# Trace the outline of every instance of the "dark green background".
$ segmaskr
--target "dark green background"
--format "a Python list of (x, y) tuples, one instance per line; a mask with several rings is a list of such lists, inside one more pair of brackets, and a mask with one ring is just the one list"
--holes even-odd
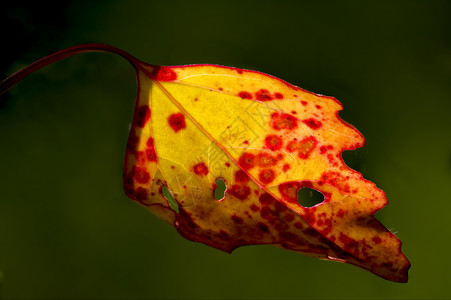
[(2, 298), (28, 299), (139, 298), (450, 298), (450, 255), (451, 119), (451, 2), (441, 1), (91, 1), (54, 2), (38, 1), (25, 4), (12, 1), (1, 8), (2, 54), (0, 69), (2, 77), (54, 51), (77, 44), (91, 42), (106, 43), (123, 49), (149, 63), (167, 65), (210, 63), (253, 69), (274, 75), (306, 89), (338, 98), (346, 108), (339, 114), (363, 133), (367, 141), (365, 148), (343, 154), (347, 163), (361, 172), (386, 192), (390, 204), (377, 214), (378, 218), (404, 242), (403, 250), (412, 263), (409, 284), (392, 283), (352, 266), (318, 260), (268, 246), (242, 247), (230, 255), (184, 239), (172, 228), (126, 198), (122, 189), (122, 169), (126, 140), (134, 106), (136, 84), (132, 67), (123, 58), (103, 53), (83, 54), (52, 65), (30, 76), (0, 99), (0, 265)]

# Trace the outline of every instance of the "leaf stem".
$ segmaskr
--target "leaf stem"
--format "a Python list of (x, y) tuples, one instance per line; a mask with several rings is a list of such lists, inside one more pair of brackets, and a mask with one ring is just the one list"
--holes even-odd
[(91, 44), (85, 44), (73, 46), (54, 53), (47, 56), (21, 69), (10, 76), (0, 83), (0, 96), (6, 92), (13, 86), (27, 76), (32, 73), (50, 64), (66, 58), (76, 54), (92, 52), (107, 52), (117, 54), (129, 61), (136, 69), (141, 68), (144, 63), (135, 58), (135, 57), (124, 51), (115, 47), (103, 44), (95, 43)]

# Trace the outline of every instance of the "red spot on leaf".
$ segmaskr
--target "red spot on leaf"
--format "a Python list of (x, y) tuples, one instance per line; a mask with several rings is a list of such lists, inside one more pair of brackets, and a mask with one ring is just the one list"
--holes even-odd
[(305, 229), (304, 233), (309, 236), (314, 237), (316, 237), (320, 235), (319, 232), (314, 229), (310, 227), (309, 227)]
[(148, 205), (144, 202), (146, 201), (148, 197), (146, 188), (138, 187), (135, 191), (134, 186), (134, 181), (133, 177), (129, 176), (125, 176), (124, 179), (124, 190), (127, 195), (132, 199), (138, 201), (144, 205)]
[(290, 152), (297, 151), (300, 158), (307, 159), (311, 153), (315, 148), (317, 144), (317, 142), (315, 138), (311, 136), (305, 138), (299, 142), (295, 140), (290, 141), (287, 145), (286, 149)]
[(303, 229), (304, 226), (303, 225), (301, 222), (296, 222), (295, 221), (294, 226), (299, 229)]
[(138, 151), (136, 155), (136, 161), (138, 165), (140, 165), (145, 164), (146, 160), (146, 156), (144, 152), (145, 151)]
[(314, 106), (318, 109), (319, 109), (323, 108), (319, 105), (316, 105)]
[(133, 187), (134, 185), (134, 181), (132, 175), (128, 174), (129, 175), (125, 174), (124, 173), (123, 178), (124, 189), (127, 195), (132, 193), (134, 189)]
[(358, 249), (359, 243), (354, 239), (345, 234), (341, 233), (340, 232), (340, 237), (339, 235), (338, 240), (344, 244), (344, 248), (345, 250), (353, 252), (355, 255), (358, 251)]
[(148, 199), (147, 190), (145, 188), (139, 187), (138, 187), (134, 193), (135, 200), (137, 200), (141, 203), (145, 205), (146, 205), (143, 201)]
[(238, 185), (232, 185), (232, 187), (225, 192), (229, 193), (235, 197), (242, 200), (246, 199), (250, 194), (250, 189), (248, 186)]
[(147, 122), (150, 118), (151, 114), (150, 108), (147, 106), (142, 106), (137, 109), (135, 119), (135, 123), (137, 126), (142, 128)]
[(238, 93), (238, 96), (242, 98), (243, 99), (251, 99), (253, 98), (251, 93), (244, 91), (242, 91)]
[(304, 138), (299, 144), (300, 146), (299, 151), (298, 153), (300, 158), (307, 159), (316, 146), (317, 142), (315, 138), (313, 137), (306, 137), (308, 138)]
[(323, 154), (327, 152), (329, 150), (333, 149), (333, 146), (331, 145), (324, 145), (320, 147), (320, 153)]
[(157, 161), (157, 157), (156, 152), (154, 146), (154, 141), (152, 137), (151, 137), (147, 140), (146, 144), (148, 147), (146, 150), (146, 155), (148, 160), (151, 161)]
[(265, 233), (269, 233), (269, 229), (267, 225), (261, 222), (260, 221), (257, 225), (260, 230)]
[(244, 222), (242, 218), (236, 215), (232, 215), (231, 218), (234, 223), (238, 224), (242, 224)]
[(238, 170), (235, 174), (235, 180), (236, 182), (240, 182), (245, 183), (249, 181), (249, 177), (244, 171), (240, 170)]
[(283, 99), (284, 98), (283, 94), (277, 92), (277, 93), (274, 94), (275, 98), (278, 99)]
[(159, 66), (154, 69), (155, 70), (151, 73), (151, 77), (156, 80), (161, 81), (173, 81), (177, 79), (177, 75), (171, 68), (164, 66)]
[(250, 209), (255, 212), (259, 210), (259, 207), (257, 205), (253, 204), (250, 206)]
[(275, 202), (276, 200), (273, 196), (267, 193), (264, 193), (259, 196), (259, 200), (262, 205), (269, 205)]
[(288, 214), (287, 216), (286, 214), (284, 220), (287, 222), (292, 222), (294, 219), (294, 215), (292, 214)]
[(306, 101), (301, 101), (302, 105), (305, 106), (308, 104)]
[[(275, 223), (275, 225), (276, 230), (277, 230), (282, 233), (280, 233), (283, 238), (284, 233), (285, 233), (284, 231), (289, 228), (289, 225), (283, 222), (279, 222), (281, 221)], [(294, 234), (290, 233), (291, 234), (294, 236)]]
[(262, 208), (260, 212), (261, 217), (265, 219), (269, 219), (271, 215), (272, 211), (268, 206), (266, 206)]
[(316, 130), (317, 129), (321, 127), (322, 125), (323, 124), (319, 121), (312, 118), (308, 118), (310, 119), (306, 119), (302, 121), (304, 123), (309, 127)]
[(295, 151), (299, 149), (299, 143), (297, 141), (293, 140), (294, 141), (290, 141), (287, 145), (286, 149), (290, 152), (291, 152)]
[(280, 237), (284, 239), (285, 240), (295, 243), (298, 239), (298, 237), (294, 234), (290, 232), (284, 231), (280, 233)]
[(288, 164), (284, 164), (283, 167), (283, 172), (285, 172), (289, 170), (290, 169), (290, 165)]
[(179, 224), (177, 229), (181, 229), (181, 230), (189, 232), (193, 232), (194, 229), (199, 228), (199, 226), (193, 219), (189, 213), (182, 208), (182, 209), (179, 210), (179, 213), (177, 217), (178, 224)]
[(279, 136), (275, 135), (268, 135), (265, 139), (265, 143), (267, 148), (274, 151), (279, 150), (281, 149), (282, 145), (282, 140)]
[(194, 165), (193, 169), (195, 173), (195, 174), (199, 175), (204, 176), (208, 174), (208, 168), (204, 162), (201, 162), (195, 165)]
[(149, 174), (145, 168), (137, 167), (136, 166), (134, 173), (134, 179), (139, 183), (143, 184), (147, 183), (150, 179), (150, 175)]
[(268, 184), (272, 182), (274, 180), (275, 176), (275, 172), (271, 169), (264, 169), (260, 171), (259, 176), (260, 181), (264, 184)]
[(339, 172), (331, 171), (327, 171), (329, 172), (324, 172), (321, 177), (321, 182), (326, 183), (327, 183), (346, 193), (350, 193), (351, 191), (349, 184), (345, 181), (348, 180), (342, 176)]
[(312, 182), (310, 181), (304, 180), (306, 181), (302, 181), (300, 184), (302, 188), (313, 188)]
[(376, 236), (372, 238), (372, 240), (375, 244), (379, 244), (382, 243), (382, 239), (380, 237)]
[(242, 168), (246, 170), (248, 170), (254, 167), (255, 165), (255, 155), (250, 153), (245, 153), (247, 152), (243, 153), (239, 159), (239, 163)]
[(225, 231), (221, 229), (217, 235), (219, 239), (224, 240), (230, 239), (230, 238), (229, 234)]
[(337, 214), (337, 216), (341, 218), (345, 216), (346, 215), (346, 211), (342, 209), (340, 209)]
[(174, 113), (176, 114), (171, 114), (168, 119), (168, 122), (172, 129), (176, 132), (185, 128), (186, 128), (185, 118), (183, 114), (181, 113)]
[(277, 159), (269, 153), (264, 152), (258, 154), (255, 160), (256, 164), (263, 168), (268, 167), (274, 166), (277, 162)]
[(291, 130), (297, 127), (297, 122), (298, 120), (294, 117), (292, 115), (283, 113), (284, 114), (279, 115), (279, 113), (274, 113), (271, 115), (272, 119), (272, 127), (277, 130), (279, 130), (286, 129)]
[(301, 188), (301, 184), (298, 182), (286, 182), (279, 185), (279, 191), (281, 194), (283, 199), (289, 202), (296, 203), (298, 202), (297, 197), (298, 190)]
[(256, 92), (256, 99), (260, 101), (268, 101), (273, 99), (269, 91), (265, 89), (260, 89), (260, 90)]
[(150, 148), (146, 149), (146, 151), (147, 159), (150, 161), (157, 161), (157, 156), (154, 148)]
[(131, 151), (135, 151), (137, 147), (137, 142), (138, 144), (139, 139), (136, 135), (136, 133), (135, 129), (131, 129), (128, 140), (127, 141), (127, 150)]

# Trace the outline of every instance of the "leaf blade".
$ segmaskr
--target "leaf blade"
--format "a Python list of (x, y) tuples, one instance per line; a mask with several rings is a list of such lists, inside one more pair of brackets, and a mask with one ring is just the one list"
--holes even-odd
[[(361, 267), (389, 280), (405, 282), (410, 264), (400, 250), (401, 242), (373, 217), (374, 213), (386, 205), (387, 201), (384, 193), (360, 174), (346, 166), (341, 157), (341, 152), (364, 146), (364, 138), (356, 129), (339, 118), (338, 112), (343, 106), (334, 98), (310, 93), (274, 77), (258, 72), (211, 65), (194, 65), (175, 67), (164, 67), (163, 81), (156, 75), (146, 76), (153, 90), (141, 97), (153, 111), (148, 127), (153, 130), (158, 162), (152, 162), (163, 173), (164, 184), (168, 184), (181, 208), (179, 213), (174, 216), (174, 226), (186, 238), (229, 252), (242, 245), (273, 244), (319, 258), (347, 262)], [(294, 196), (300, 187), (312, 187), (325, 195), (325, 202), (309, 208), (301, 207)], [(228, 186), (225, 198), (219, 202), (214, 199), (214, 182), (221, 177)], [(204, 165), (203, 172), (196, 172), (199, 165)], [(244, 173), (245, 183), (236, 175)]]

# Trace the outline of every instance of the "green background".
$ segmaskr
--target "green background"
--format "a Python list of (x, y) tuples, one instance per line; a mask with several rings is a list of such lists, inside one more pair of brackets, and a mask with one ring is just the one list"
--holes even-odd
[(0, 99), (0, 251), (1, 293), (4, 299), (49, 299), (212, 298), (450, 298), (450, 229), (449, 225), (451, 174), (451, 1), (245, 1), (92, 1), (4, 3), (0, 12), (2, 31), (2, 54), (0, 68), (2, 78), (24, 66), (54, 51), (77, 44), (91, 42), (106, 43), (123, 49), (149, 63), (167, 65), (202, 63), (221, 64), (267, 72), (308, 90), (337, 97), (345, 106), (340, 116), (358, 128), (368, 140), (364, 148), (344, 154), (345, 161), (386, 192), (390, 204), (376, 216), (403, 241), (403, 250), (412, 263), (408, 284), (392, 283), (353, 266), (318, 260), (269, 246), (240, 247), (231, 255), (185, 240), (172, 228), (126, 198), (122, 189), (122, 168), (126, 141), (135, 99), (136, 82), (133, 67), (120, 57), (103, 53), (82, 54), (57, 63), (28, 77)]

